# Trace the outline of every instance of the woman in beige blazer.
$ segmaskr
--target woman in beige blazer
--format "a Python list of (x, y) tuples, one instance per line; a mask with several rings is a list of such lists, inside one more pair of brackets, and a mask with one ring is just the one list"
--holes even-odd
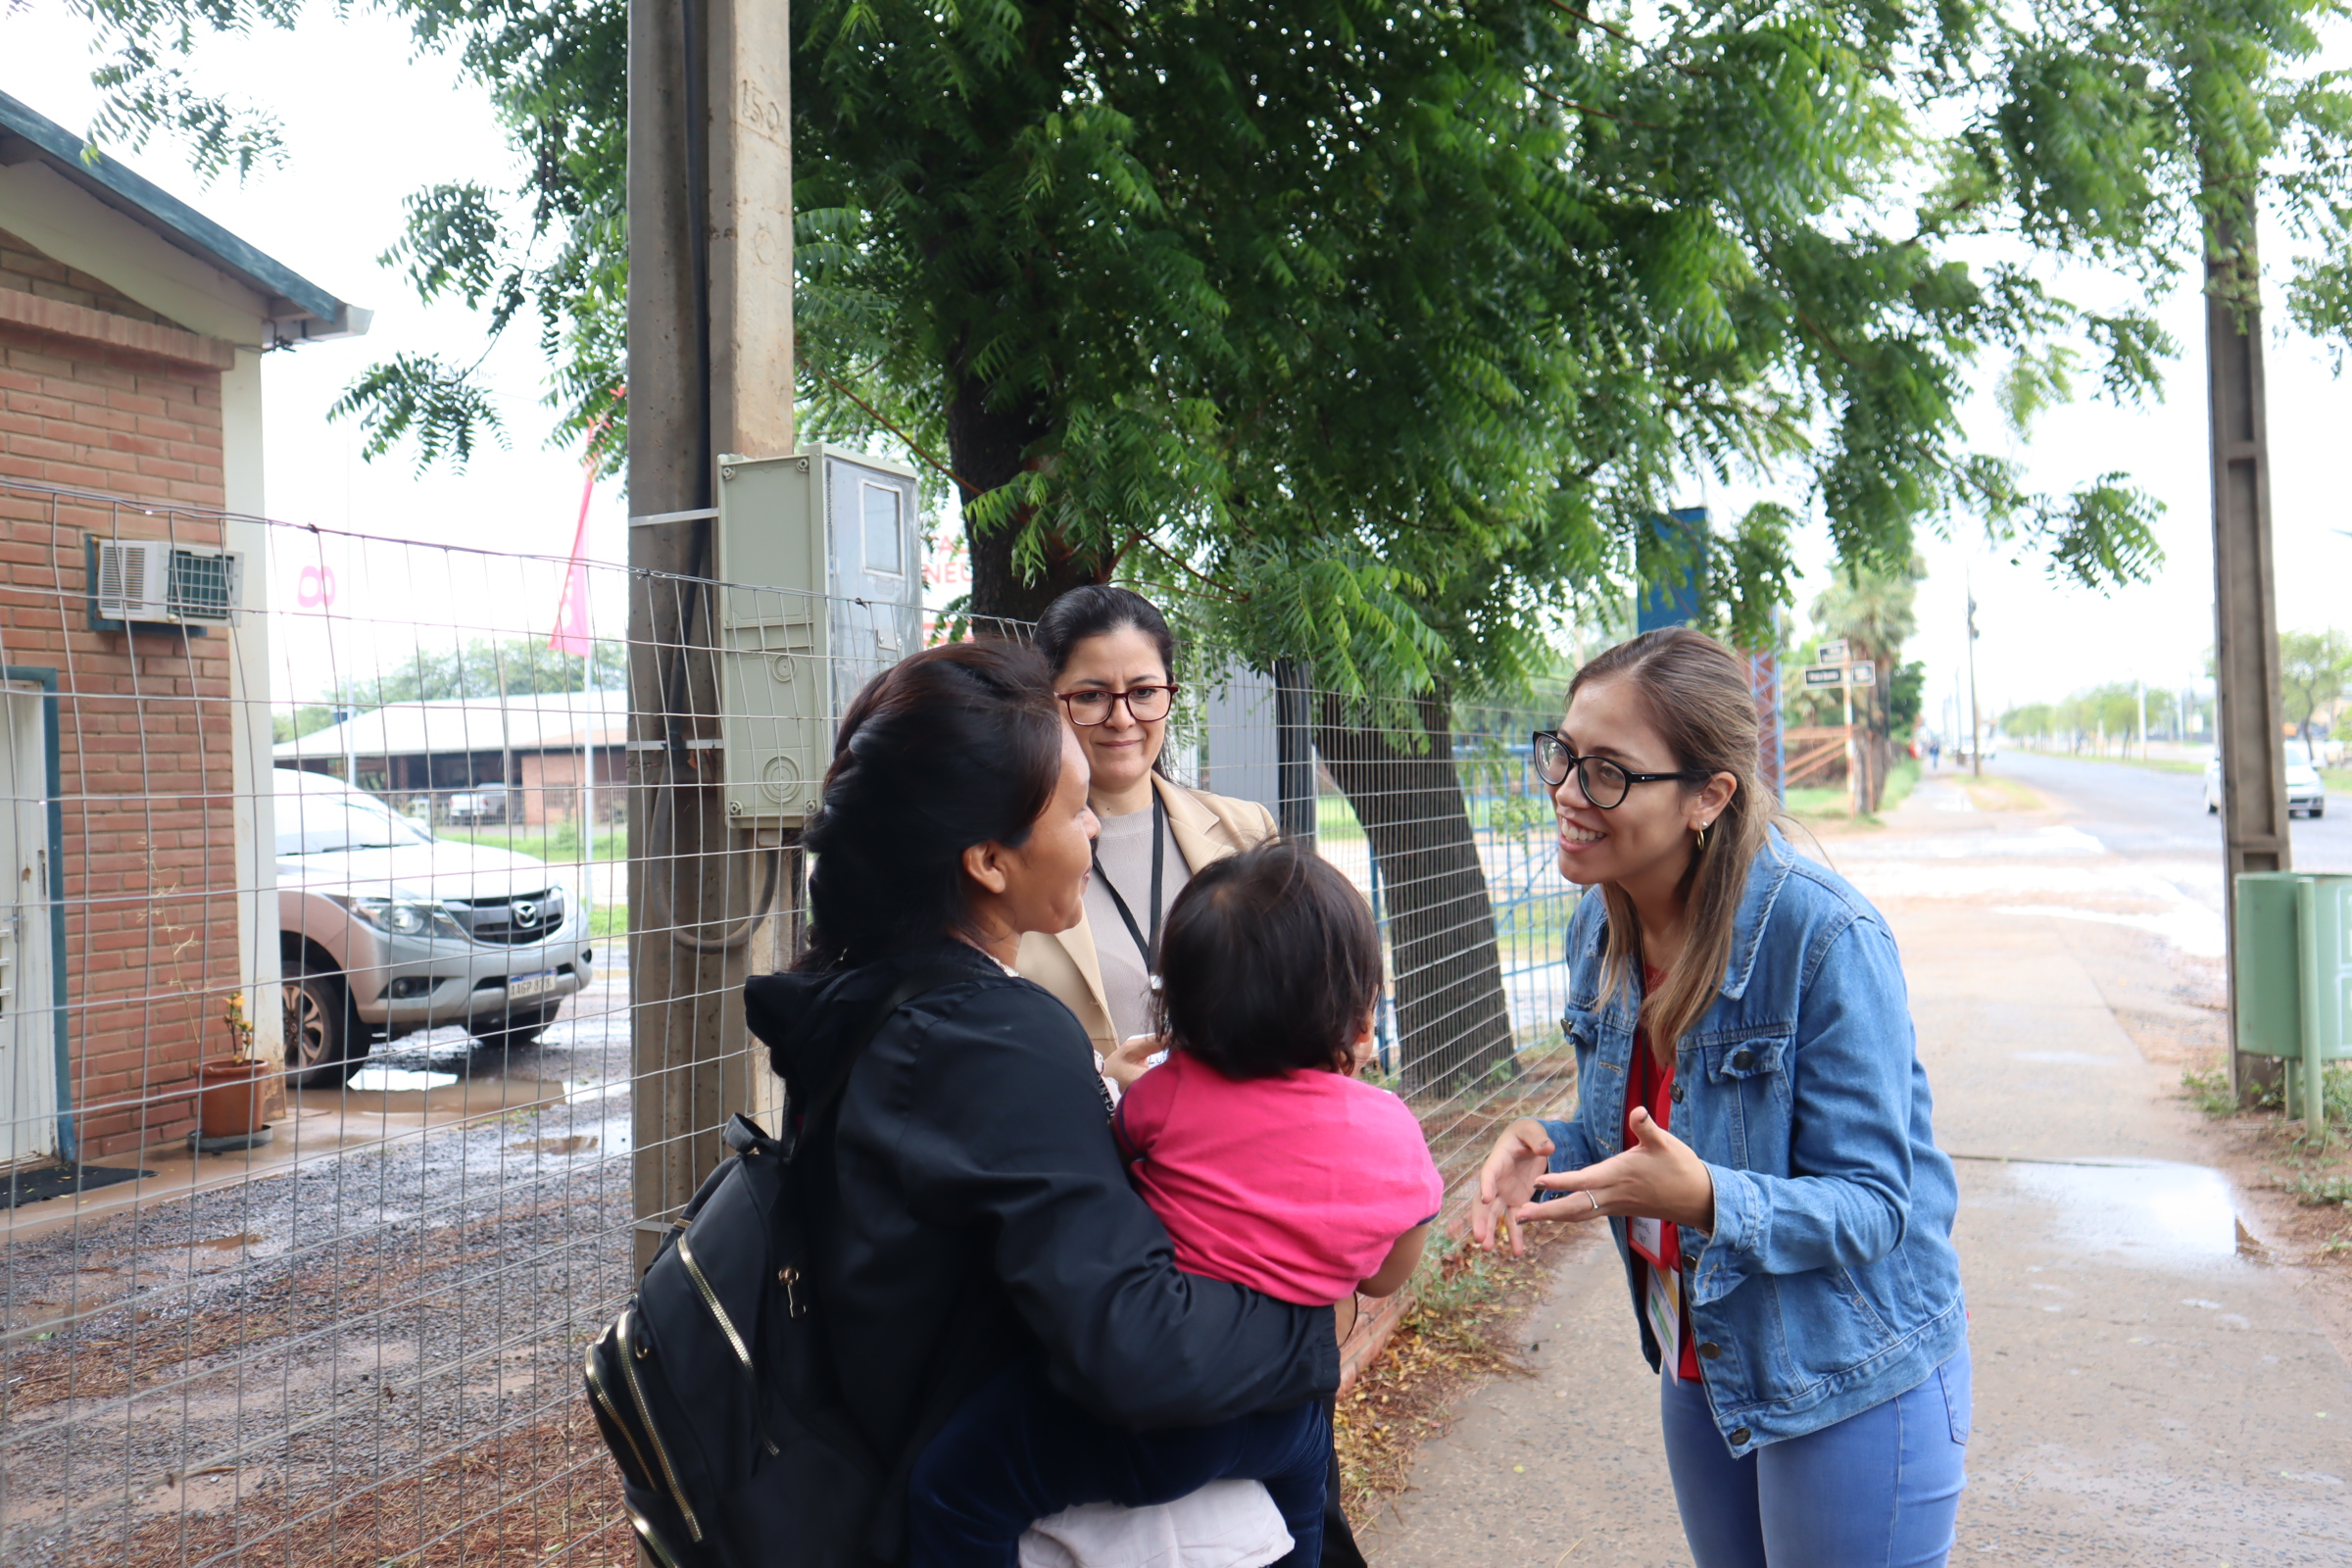
[(1275, 820), (1263, 805), (1221, 797), (1177, 785), (1159, 764), (1176, 688), (1173, 636), (1159, 611), (1141, 595), (1117, 586), (1086, 586), (1059, 596), (1037, 622), (1036, 645), (1054, 670), (1054, 687), (1092, 764), (1090, 804), (1103, 828), (1080, 924), (1057, 935), (1033, 933), (1022, 940), (1017, 971), (1061, 999), (1086, 1028), (1109, 1077), (1123, 1086), (1142, 1073), (1144, 1048), (1122, 1054), (1122, 1042), (1145, 1035), (1151, 995), (1148, 951), (1155, 941), (1160, 918), (1195, 870), (1274, 835)]

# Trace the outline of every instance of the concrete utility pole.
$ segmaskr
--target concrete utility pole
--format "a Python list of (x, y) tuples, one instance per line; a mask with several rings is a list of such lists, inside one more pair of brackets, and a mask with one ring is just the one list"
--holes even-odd
[(2271, 527), (2265, 381), (2255, 237), (2257, 210), (2254, 185), (2243, 181), (2234, 213), (2210, 220), (2206, 237), (2205, 295), (2216, 612), (2217, 742), (2221, 765), (2226, 922), (2232, 1043), (2231, 1085), (2241, 1098), (2253, 1087), (2278, 1081), (2279, 1061), (2235, 1051), (2237, 1008), (2235, 981), (2235, 879), (2240, 872), (2292, 869), (2283, 767), (2281, 689)]
[[(766, 1076), (742, 1025), (741, 987), (758, 913), (760, 852), (730, 831), (721, 804), (711, 597), (695, 579), (710, 577), (716, 455), (787, 455), (795, 449), (787, 0), (631, 0), (629, 11), (629, 159), (628, 487), (631, 516), (629, 874), (635, 1207), (640, 1269), (665, 1224), (723, 1154), (718, 1133), (730, 1111), (754, 1109)], [(798, 853), (789, 856), (778, 907), (797, 909)]]

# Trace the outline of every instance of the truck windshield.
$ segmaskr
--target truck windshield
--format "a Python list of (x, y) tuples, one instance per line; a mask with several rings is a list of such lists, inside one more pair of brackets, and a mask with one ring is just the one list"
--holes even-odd
[(316, 791), (278, 793), (275, 803), (277, 855), (285, 858), (431, 843), (431, 836), (369, 798), (361, 794)]

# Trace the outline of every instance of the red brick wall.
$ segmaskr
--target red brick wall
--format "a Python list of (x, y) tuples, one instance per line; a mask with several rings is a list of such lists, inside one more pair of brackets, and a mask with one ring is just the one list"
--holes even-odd
[[(123, 634), (89, 630), (84, 539), (92, 534), (220, 546), (222, 532), (216, 518), (59, 498), (7, 485), (10, 478), (100, 491), (135, 502), (223, 506), (220, 372), (0, 321), (0, 641), (10, 664), (54, 666), (59, 676), (71, 1077), (85, 1159), (184, 1137), (193, 1125), (192, 1079), (197, 1058), (227, 1054), (223, 1004), (238, 985), (229, 706), (230, 632)], [(0, 285), (152, 323), (146, 313), (0, 233)]]
[[(534, 826), (576, 821), (580, 815), (582, 760), (578, 751), (518, 753), (516, 772), (519, 780), (513, 813), (518, 824)], [(622, 806), (627, 782), (623, 736), (616, 734), (611, 742), (595, 747), (594, 808), (598, 823), (614, 822)]]

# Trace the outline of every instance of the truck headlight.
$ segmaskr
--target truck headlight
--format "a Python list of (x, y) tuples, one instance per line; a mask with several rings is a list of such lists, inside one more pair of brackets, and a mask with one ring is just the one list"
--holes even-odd
[(462, 937), (463, 933), (437, 902), (383, 896), (330, 896), (356, 916), (376, 929), (392, 934), (415, 936), (428, 935)]

